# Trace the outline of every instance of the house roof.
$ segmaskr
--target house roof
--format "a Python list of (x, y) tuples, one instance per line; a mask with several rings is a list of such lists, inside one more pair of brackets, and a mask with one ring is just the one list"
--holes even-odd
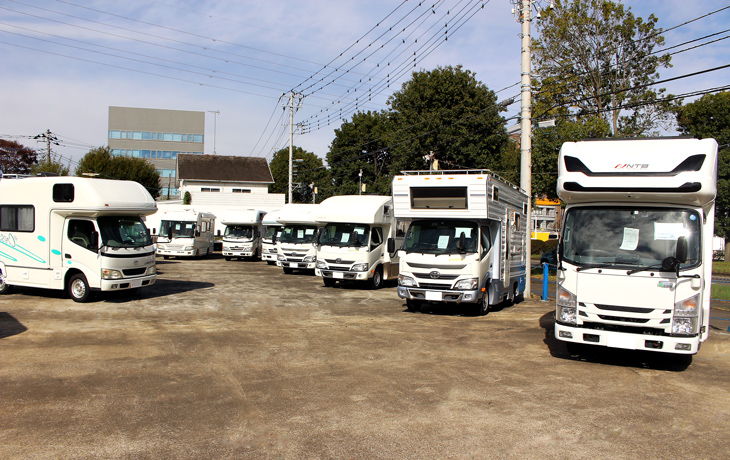
[(273, 184), (274, 180), (267, 162), (264, 158), (212, 155), (178, 154), (178, 172), (180, 180), (193, 180), (268, 183)]

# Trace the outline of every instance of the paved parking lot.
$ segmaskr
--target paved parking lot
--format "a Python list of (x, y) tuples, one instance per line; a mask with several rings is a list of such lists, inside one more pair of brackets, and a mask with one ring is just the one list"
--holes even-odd
[(553, 340), (553, 304), (531, 300), (475, 318), (441, 307), (422, 313), (407, 313), (392, 284), (381, 290), (326, 288), (315, 276), (286, 275), (262, 262), (225, 261), (219, 256), (201, 260), (158, 260), (158, 283), (129, 298), (103, 296), (88, 304), (76, 304), (58, 292), (22, 290), (0, 299), (0, 457), (4, 459), (102, 458), (106, 459), (261, 458), (313, 459), (338, 458), (540, 458), (643, 459), (727, 458), (730, 454), (730, 332), (715, 327), (695, 358), (617, 351), (578, 358), (568, 355), (564, 345)]

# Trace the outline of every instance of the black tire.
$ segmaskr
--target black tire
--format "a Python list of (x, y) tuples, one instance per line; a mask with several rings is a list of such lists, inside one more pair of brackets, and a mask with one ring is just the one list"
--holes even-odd
[(283, 267), (283, 270), (284, 274), (291, 274), (293, 273), (293, 269), (289, 267)]
[(382, 267), (378, 267), (373, 274), (373, 276), (369, 281), (369, 286), (370, 288), (375, 290), (379, 289), (383, 287), (383, 280)]
[(328, 287), (332, 287), (336, 286), (337, 282), (335, 279), (331, 278), (323, 277), (323, 280), (324, 286)]
[(12, 290), (12, 286), (8, 284), (5, 282), (5, 278), (3, 273), (0, 273), (0, 295), (4, 295), (10, 293)]
[(486, 292), (477, 303), (471, 306), (473, 316), (483, 316), (489, 314), (489, 307), (488, 296)]
[(406, 306), (409, 312), (420, 312), (422, 303), (420, 300), (410, 299), (406, 299)]
[(91, 295), (91, 290), (87, 281), (84, 275), (80, 273), (78, 273), (70, 277), (67, 288), (67, 292), (70, 298), (76, 302), (82, 303), (88, 301)]

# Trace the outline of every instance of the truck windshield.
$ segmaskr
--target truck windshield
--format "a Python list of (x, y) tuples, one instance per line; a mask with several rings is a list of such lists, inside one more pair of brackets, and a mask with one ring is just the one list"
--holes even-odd
[(299, 244), (311, 243), (315, 242), (315, 239), (318, 227), (309, 225), (286, 225), (283, 229), (279, 239), (282, 243)]
[(224, 237), (243, 239), (251, 239), (253, 236), (253, 230), (252, 226), (248, 225), (227, 225), (224, 232)]
[[(479, 234), (477, 224), (473, 222), (454, 220), (422, 220), (411, 223), (406, 234), (403, 249), (407, 252), (438, 254), (473, 253), (477, 251)], [(459, 243), (463, 234), (463, 246)]]
[(121, 216), (106, 216), (97, 218), (103, 247), (141, 247), (151, 245), (152, 241), (147, 228), (139, 217)]
[(162, 220), (160, 227), (160, 236), (166, 237), (171, 229), (172, 231), (172, 237), (187, 237), (194, 238), (195, 234), (195, 229), (196, 223), (192, 221), (172, 221)]
[(336, 223), (330, 223), (324, 227), (318, 242), (322, 245), (344, 247), (367, 247), (370, 230), (370, 226), (366, 224)]
[(663, 259), (675, 255), (678, 237), (683, 236), (687, 238), (688, 246), (688, 257), (686, 263), (681, 264), (680, 270), (696, 266), (700, 263), (701, 231), (701, 216), (694, 210), (673, 208), (645, 207), (581, 207), (568, 210), (564, 223), (562, 240), (564, 260), (581, 266), (634, 266), (660, 269)]
[(276, 233), (277, 237), (278, 238), (281, 233), (282, 228), (283, 227), (274, 225), (272, 226), (265, 226), (264, 229), (264, 233), (263, 237), (262, 237), (264, 241), (271, 243), (273, 237)]

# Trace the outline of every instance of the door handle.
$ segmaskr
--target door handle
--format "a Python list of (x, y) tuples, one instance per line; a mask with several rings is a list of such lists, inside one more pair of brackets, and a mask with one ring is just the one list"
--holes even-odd
[(67, 253), (63, 256), (67, 259), (71, 259), (73, 257), (69, 254)]

